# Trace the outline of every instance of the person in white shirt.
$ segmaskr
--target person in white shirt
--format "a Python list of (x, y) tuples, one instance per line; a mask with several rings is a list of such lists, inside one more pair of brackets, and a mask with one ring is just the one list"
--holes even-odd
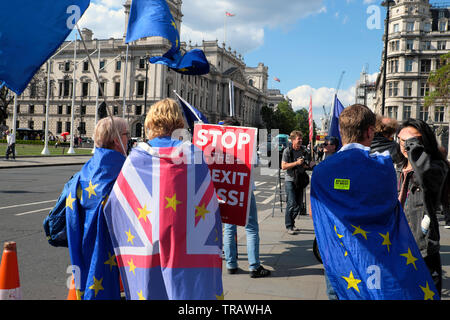
[(6, 131), (7, 141), (6, 160), (9, 160), (9, 155), (12, 154), (12, 157), (15, 161), (15, 142), (16, 142), (15, 138), (15, 134), (12, 133), (8, 130)]

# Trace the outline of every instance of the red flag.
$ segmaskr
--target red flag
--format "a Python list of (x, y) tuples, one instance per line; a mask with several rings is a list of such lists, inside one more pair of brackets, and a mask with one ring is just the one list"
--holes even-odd
[(225, 16), (232, 17), (236, 15), (228, 12), (224, 13), (227, 15)]
[(313, 119), (312, 102), (312, 96), (310, 96), (309, 116), (309, 140), (311, 144), (311, 148), (312, 148), (313, 136)]
[(279, 78), (275, 77), (274, 76), (274, 81), (281, 82), (281, 80)]

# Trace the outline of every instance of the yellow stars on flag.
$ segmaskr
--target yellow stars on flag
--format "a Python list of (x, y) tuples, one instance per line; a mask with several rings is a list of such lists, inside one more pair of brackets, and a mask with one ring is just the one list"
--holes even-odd
[(131, 234), (131, 230), (130, 228), (128, 232), (125, 232), (128, 238), (127, 239), (127, 243), (130, 242), (131, 242), (132, 245), (134, 245), (133, 238), (134, 240), (135, 236)]
[(166, 201), (168, 202), (165, 208), (172, 208), (176, 213), (176, 207), (177, 205), (182, 203), (182, 202), (177, 200), (176, 198), (176, 194), (174, 194), (171, 198), (169, 197), (165, 197)]
[(365, 239), (366, 241), (367, 239), (367, 233), (371, 233), (366, 231), (362, 229), (361, 230), (361, 226), (355, 227), (357, 226), (351, 225), (351, 226), (356, 229), (355, 230), (352, 235), (354, 235), (361, 234)]
[(104, 199), (101, 203), (102, 205), (103, 210), (109, 198), (109, 195), (105, 195), (104, 198)]
[(390, 251), (390, 247), (389, 246), (393, 244), (390, 241), (389, 237), (389, 233), (388, 231), (385, 235), (381, 233), (378, 234), (383, 238), (383, 242), (382, 245), (386, 245), (387, 247), (388, 252)]
[[(338, 233), (336, 225), (334, 226), (334, 230), (339, 239), (342, 239), (344, 236)], [(348, 256), (348, 252), (346, 251), (345, 250), (344, 256), (346, 257)], [(341, 246), (345, 248), (344, 244), (341, 241), (340, 244), (343, 245)]]
[(77, 190), (77, 197), (80, 201), (81, 203), (83, 198), (82, 195), (83, 191), (81, 185), (78, 185)]
[(132, 259), (127, 262), (130, 269), (129, 268), (129, 272), (132, 272), (135, 276), (135, 271), (136, 267), (133, 261), (133, 259)]
[(408, 248), (408, 252), (403, 254), (401, 254), (399, 255), (407, 258), (406, 265), (413, 264), (413, 265), (416, 271), (417, 269), (415, 262), (419, 259), (413, 256), (410, 248)]
[(147, 221), (147, 215), (148, 215), (152, 212), (150, 211), (146, 208), (146, 206), (145, 204), (143, 208), (139, 208), (136, 210), (138, 210), (140, 214), (139, 213), (138, 219), (143, 219), (146, 223)]
[(205, 205), (203, 202), (202, 206), (195, 206), (195, 207), (197, 211), (196, 215), (194, 216), (196, 217), (200, 217), (204, 220), (205, 219), (205, 215), (211, 212), (207, 210), (206, 209)]
[(116, 256), (115, 255), (111, 255), (111, 254), (112, 253), (108, 252), (109, 259), (103, 263), (110, 266), (110, 271), (112, 271), (112, 267), (115, 266), (117, 266), (116, 260)]
[(424, 295), (424, 300), (434, 300), (434, 298), (433, 298), (435, 294), (432, 290), (430, 290), (428, 282), (426, 282), (426, 287), (423, 287), (419, 285), (423, 292), (424, 292), (425, 296)]
[(217, 300), (224, 300), (224, 294), (223, 291), (221, 295), (215, 295)]
[(73, 198), (72, 199), (71, 194), (70, 192), (68, 196), (66, 199), (66, 207), (71, 207), (69, 208), (73, 210), (73, 203), (76, 199), (77, 198)]
[(92, 180), (90, 180), (89, 183), (89, 187), (88, 187), (83, 190), (86, 190), (89, 194), (88, 198), (90, 199), (92, 195), (97, 196), (95, 192), (95, 188), (99, 185), (98, 184), (94, 185), (92, 184)]
[(362, 281), (354, 278), (352, 271), (350, 271), (350, 273), (349, 277), (342, 276), (344, 277), (341, 278), (343, 278), (347, 281), (348, 287), (347, 289), (353, 288), (354, 289), (359, 293), (360, 292), (358, 286), (358, 284)]
[(99, 291), (104, 289), (102, 285), (103, 278), (102, 278), (99, 280), (96, 279), (94, 275), (93, 281), (94, 279), (94, 284), (88, 288), (95, 291), (95, 297), (96, 297)]
[(137, 294), (139, 298), (138, 300), (147, 300), (143, 295), (142, 289), (139, 293), (138, 291)]

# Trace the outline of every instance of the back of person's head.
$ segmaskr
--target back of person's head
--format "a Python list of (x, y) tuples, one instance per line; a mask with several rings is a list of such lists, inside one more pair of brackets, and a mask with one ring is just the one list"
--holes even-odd
[(97, 125), (95, 126), (93, 138), (94, 139), (95, 147), (99, 148), (114, 149), (114, 139), (121, 139), (121, 137), (117, 138), (117, 134), (121, 135), (125, 130), (126, 132), (128, 128), (128, 124), (126, 120), (122, 118), (116, 117), (110, 118), (112, 117), (107, 117), (98, 121)]
[(176, 101), (170, 98), (166, 98), (152, 105), (146, 116), (145, 123), (146, 134), (148, 139), (152, 139), (158, 137), (167, 136), (171, 136), (176, 129), (180, 129), (184, 128), (184, 122), (182, 112), (179, 106)]
[(366, 106), (359, 104), (355, 104), (344, 109), (340, 115), (339, 120), (340, 131), (342, 142), (343, 144), (356, 143), (362, 143), (365, 139), (365, 134), (368, 129), (372, 126), (374, 127), (376, 123), (376, 115)]
[(403, 129), (407, 127), (412, 127), (416, 129), (422, 136), (420, 139), (423, 144), (426, 153), (427, 153), (435, 160), (441, 159), (442, 160), (446, 160), (441, 152), (438, 147), (438, 143), (435, 135), (433, 131), (430, 127), (425, 121), (418, 119), (413, 119), (411, 118), (406, 120), (402, 123), (398, 129), (398, 134)]
[(223, 121), (220, 122), (222, 123), (218, 123), (226, 126), (239, 126), (241, 125), (239, 121), (235, 118), (234, 117), (230, 117), (228, 118)]
[(376, 115), (376, 118), (375, 133), (380, 134), (387, 138), (391, 138), (396, 132), (399, 126), (397, 120), (390, 118), (384, 117), (380, 115)]

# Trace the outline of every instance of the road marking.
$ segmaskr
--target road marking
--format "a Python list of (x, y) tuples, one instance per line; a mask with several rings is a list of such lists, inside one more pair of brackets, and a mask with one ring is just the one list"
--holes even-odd
[(274, 199), (275, 195), (274, 194), (262, 202), (262, 204), (268, 204), (269, 203)]
[(30, 211), (22, 213), (16, 214), (14, 215), (17, 216), (21, 216), (34, 213), (39, 212), (45, 211), (53, 209), (53, 207), (49, 207), (51, 208), (46, 208)]
[(48, 200), (46, 201), (36, 202), (24, 204), (15, 205), (4, 207), (0, 207), (0, 210), (5, 209), (14, 208), (18, 207), (34, 205), (39, 204), (47, 203), (51, 202), (55, 202), (58, 200)]
[(265, 181), (257, 181), (256, 183), (255, 181), (255, 186), (259, 186), (266, 183)]

